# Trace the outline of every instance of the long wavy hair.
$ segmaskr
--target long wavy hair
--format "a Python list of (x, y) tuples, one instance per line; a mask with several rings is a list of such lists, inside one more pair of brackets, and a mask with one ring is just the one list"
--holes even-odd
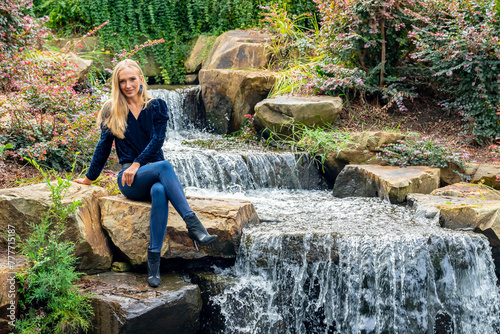
[(114, 68), (112, 76), (112, 81), (111, 98), (105, 102), (100, 111), (98, 116), (97, 123), (100, 127), (101, 124), (105, 126), (118, 138), (123, 139), (127, 124), (128, 108), (125, 96), (120, 89), (119, 76), (120, 71), (128, 67), (132, 68), (136, 70), (139, 78), (143, 80), (143, 87), (141, 95), (142, 102), (146, 107), (151, 100), (152, 99), (148, 96), (147, 89), (147, 85), (142, 70), (134, 60), (126, 59), (116, 64)]

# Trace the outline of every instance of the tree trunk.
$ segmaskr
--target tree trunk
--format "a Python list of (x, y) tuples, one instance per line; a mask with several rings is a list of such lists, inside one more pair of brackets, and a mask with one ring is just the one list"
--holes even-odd
[(382, 18), (380, 23), (380, 27), (382, 35), (382, 42), (381, 61), (382, 65), (381, 65), (379, 86), (383, 86), (384, 76), (385, 72), (386, 52), (385, 23), (385, 18)]

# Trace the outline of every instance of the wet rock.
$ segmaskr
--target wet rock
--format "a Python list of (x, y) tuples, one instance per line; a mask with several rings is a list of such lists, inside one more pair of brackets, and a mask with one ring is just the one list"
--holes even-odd
[(216, 36), (200, 35), (197, 40), (190, 54), (190, 57), (186, 60), (185, 65), (187, 73), (194, 73), (198, 72), (201, 68), (203, 63), (208, 57), (211, 49), (215, 41)]
[(152, 289), (147, 284), (147, 278), (145, 274), (120, 273), (107, 272), (97, 275), (82, 277), (81, 286), (85, 292), (96, 293), (91, 297), (94, 314), (92, 321), (94, 329), (90, 333), (94, 334), (143, 333), (153, 334), (158, 333), (171, 333), (180, 334), (197, 333), (199, 326), (199, 316), (202, 305), (200, 291), (197, 285), (185, 282), (182, 278), (174, 274), (162, 274), (162, 283), (158, 288)]
[(293, 125), (299, 123), (307, 126), (311, 128), (321, 127), (334, 122), (340, 113), (342, 108), (342, 99), (338, 97), (322, 96), (279, 96), (272, 98), (266, 99), (256, 104), (255, 109), (255, 123), (258, 128), (263, 129), (267, 127), (274, 132), (286, 135), (292, 134), (292, 129)]
[[(212, 245), (201, 247), (199, 252), (195, 249), (192, 241), (189, 237), (183, 220), (173, 207), (169, 206), (169, 216), (166, 235), (161, 253), (164, 259), (199, 259), (211, 257), (216, 258), (235, 258), (241, 235), (242, 229), (246, 224), (258, 222), (258, 217), (254, 207), (250, 202), (240, 200), (189, 198), (188, 202), (191, 208), (197, 215), (210, 234), (218, 235), (218, 241)], [(102, 217), (102, 224), (108, 233), (113, 242), (130, 261), (133, 266), (147, 263), (147, 248), (149, 244), (149, 224), (151, 203), (133, 201), (120, 197), (101, 197), (100, 202)]]
[[(75, 255), (81, 259), (77, 269), (84, 270), (107, 270), (111, 266), (112, 258), (112, 253), (109, 245), (109, 241), (100, 224), (100, 212), (98, 202), (99, 197), (108, 195), (105, 189), (94, 186), (88, 186), (72, 183), (68, 190), (67, 194), (63, 200), (63, 204), (68, 204), (80, 199), (82, 204), (74, 216), (70, 217), (66, 223), (66, 231), (63, 236), (64, 240), (69, 240), (75, 242)], [(50, 188), (44, 183), (23, 187), (0, 189), (0, 228), (5, 231), (9, 224), (16, 226), (16, 232), (24, 241), (30, 235), (31, 229), (27, 223), (36, 224), (43, 218), (50, 205)], [(5, 244), (5, 239), (1, 236), (0, 243)]]
[(202, 91), (202, 97), (206, 112), (208, 124), (215, 133), (224, 134), (240, 129), (246, 119), (245, 114), (253, 114), (254, 106), (266, 97), (271, 89), (276, 79), (274, 72), (264, 71), (252, 71), (217, 69), (206, 70), (202, 69), (199, 73), (199, 80)]
[(343, 149), (341, 150), (328, 153), (324, 162), (325, 176), (332, 183), (334, 183), (338, 175), (345, 166), (349, 164), (356, 164), (385, 165), (386, 163), (376, 156), (377, 153), (381, 152), (383, 146), (386, 145), (398, 142), (400, 140), (404, 140), (405, 135), (400, 133), (381, 131), (366, 131), (364, 132), (354, 133), (350, 134), (351, 143), (347, 143)]
[(462, 182), (436, 189), (430, 194), (437, 196), (445, 196), (465, 198), (480, 200), (500, 200), (500, 192), (488, 188), (481, 185)]
[(500, 165), (486, 164), (481, 164), (478, 168), (474, 175), (472, 179), (472, 183), (477, 183), (481, 182), (488, 186), (489, 186), (495, 189), (500, 189)]
[(219, 275), (209, 272), (199, 272), (191, 274), (191, 281), (199, 286), (201, 293), (203, 304), (200, 314), (200, 321), (201, 325), (200, 329), (200, 333), (214, 333), (223, 332), (225, 328), (224, 323), (224, 316), (222, 315), (221, 308), (218, 304), (214, 302), (213, 297), (221, 294), (229, 289), (235, 282), (231, 281), (227, 278), (223, 278)]
[(410, 194), (408, 197), (408, 205), (416, 207), (419, 211), (428, 213), (433, 212), (439, 217), (439, 222), (442, 227), (461, 230), (469, 230), (484, 234), (488, 239), (492, 248), (493, 257), (496, 265), (497, 270), (500, 274), (500, 200), (486, 200), (454, 196), (440, 196), (417, 194)]
[(18, 254), (19, 246), (15, 244), (11, 244), (11, 252), (9, 258), (8, 249), (6, 248), (0, 248), (0, 321), (0, 334), (6, 334), (11, 332), (12, 328), (8, 323), (18, 318), (18, 308), (19, 294), (18, 292), (19, 286), (15, 279), (15, 273), (26, 266), (27, 260), (26, 258)]
[(337, 197), (378, 197), (387, 199), (394, 203), (403, 203), (409, 193), (421, 193), (428, 194), (439, 187), (439, 169), (420, 166), (416, 166), (403, 168), (392, 166), (364, 165), (347, 165), (338, 176), (335, 183), (333, 191), (333, 195)]
[(266, 39), (270, 37), (266, 34), (262, 34), (255, 31), (245, 30), (233, 30), (220, 35), (215, 41), (207, 59), (203, 64), (203, 69), (259, 69), (267, 65), (269, 61), (270, 55), (267, 51)]

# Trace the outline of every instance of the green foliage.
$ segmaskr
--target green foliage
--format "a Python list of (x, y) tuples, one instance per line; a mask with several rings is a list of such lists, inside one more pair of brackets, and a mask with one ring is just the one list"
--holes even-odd
[(71, 167), (70, 163), (73, 153), (78, 150), (82, 152), (77, 159), (80, 166), (89, 164), (98, 134), (95, 125), (95, 119), (99, 104), (99, 97), (86, 91), (78, 93), (73, 87), (76, 81), (74, 69), (69, 60), (53, 57), (47, 61), (47, 55), (37, 51), (25, 52), (17, 53), (15, 59), (11, 61), (10, 74), (17, 79), (12, 82), (16, 87), (16, 91), (5, 94), (5, 98), (0, 103), (0, 116), (7, 116), (5, 121), (0, 125), (0, 144), (10, 143), (14, 147), (8, 152), (8, 157), (18, 159), (29, 157), (45, 165), (58, 170), (66, 170)]
[(73, 33), (80, 34), (86, 30), (91, 26), (90, 18), (88, 17), (87, 13), (82, 10), (81, 0), (34, 0), (33, 3), (35, 11), (35, 15), (40, 16), (48, 16), (49, 20), (47, 24), (51, 29), (61, 31), (63, 34), (68, 35)]
[[(167, 83), (183, 83), (185, 74), (184, 62), (190, 49), (189, 42), (201, 34), (217, 35), (232, 29), (245, 29), (254, 27), (258, 25), (258, 5), (272, 4), (272, 1), (251, 0), (173, 0), (169, 1), (155, 0), (142, 0), (138, 1), (124, 0), (79, 0), (81, 12), (86, 13), (90, 16), (90, 24), (87, 28), (98, 25), (108, 20), (110, 22), (99, 34), (101, 43), (105, 49), (117, 53), (123, 50), (132, 50), (136, 46), (148, 40), (165, 40), (165, 42), (150, 50), (140, 51), (137, 57), (144, 64), (149, 55), (161, 66), (163, 80)], [(287, 0), (279, 0), (279, 5), (288, 4), (289, 12), (300, 15), (305, 12), (315, 12), (315, 6), (313, 0), (302, 0), (294, 2)], [(39, 0), (43, 3), (51, 1)]]
[(65, 224), (68, 218), (75, 213), (80, 204), (78, 200), (66, 205), (62, 202), (70, 185), (68, 181), (56, 176), (56, 182), (51, 182), (50, 176), (34, 161), (29, 161), (43, 174), (44, 180), (50, 190), (52, 204), (46, 212), (40, 223), (30, 225), (33, 230), (32, 234), (25, 240), (18, 240), (21, 244), (20, 253), (28, 259), (28, 268), (17, 273), (16, 277), (21, 287), (19, 304), (21, 317), (16, 321), (16, 330), (20, 333), (75, 333), (80, 329), (86, 332), (90, 327), (90, 317), (93, 311), (87, 295), (81, 294), (73, 282), (79, 279), (80, 274), (74, 270), (77, 259), (73, 253), (75, 247), (74, 243), (61, 240), (65, 230)]
[(316, 156), (322, 164), (326, 161), (328, 154), (333, 153), (337, 154), (353, 145), (355, 141), (352, 137), (350, 132), (340, 130), (333, 126), (329, 126), (317, 128), (311, 128), (303, 124), (295, 123), (290, 128), (292, 134), (286, 135), (268, 130), (264, 130), (268, 133), (268, 143), (273, 142), (277, 143), (280, 147), (286, 147), (292, 150), (306, 151), (311, 156)]
[(458, 111), (463, 117), (466, 122), (466, 129), (472, 139), (480, 143), (493, 138), (500, 133), (500, 25), (497, 20), (499, 15), (497, 1), (485, 0), (472, 0), (464, 2), (451, 3), (446, 0), (428, 2), (428, 11), (424, 17), (419, 13), (411, 13), (420, 27), (414, 27), (410, 34), (410, 39), (417, 48), (410, 56), (418, 61), (416, 65), (410, 69), (420, 77), (429, 77), (448, 98), (440, 103), (445, 109)]
[(429, 137), (422, 137), (416, 133), (412, 133), (407, 136), (405, 140), (401, 140), (394, 144), (389, 144), (384, 147), (378, 156), (383, 160), (388, 162), (392, 165), (401, 166), (427, 166), (444, 168), (450, 166), (455, 165), (464, 170), (467, 166), (464, 161), (467, 161), (468, 155), (464, 152), (451, 147), (437, 139)]

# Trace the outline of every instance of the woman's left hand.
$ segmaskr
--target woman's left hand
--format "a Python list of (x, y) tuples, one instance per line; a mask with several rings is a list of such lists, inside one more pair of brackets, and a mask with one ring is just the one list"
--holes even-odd
[(129, 186), (131, 186), (134, 180), (136, 174), (140, 166), (140, 164), (136, 162), (135, 161), (132, 165), (123, 172), (121, 181), (123, 187), (126, 183)]

